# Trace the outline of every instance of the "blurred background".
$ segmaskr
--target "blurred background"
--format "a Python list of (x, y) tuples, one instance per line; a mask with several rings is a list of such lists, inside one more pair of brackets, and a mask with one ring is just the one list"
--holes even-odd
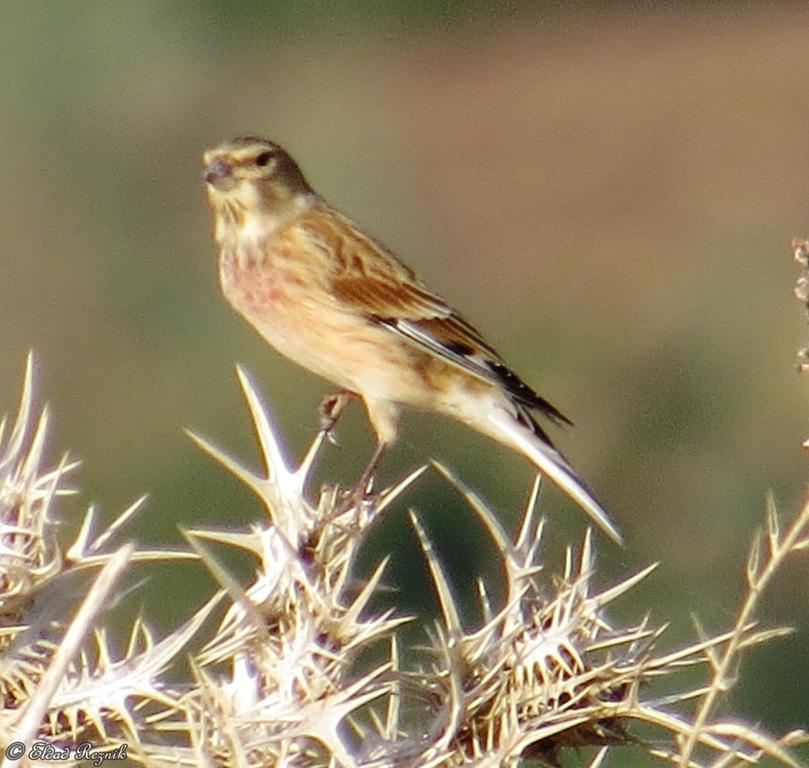
[[(788, 248), (791, 237), (809, 235), (806, 4), (580, 4), (516, 2), (223, 2), (47, 3), (6, 9), (0, 36), (2, 173), (0, 177), (0, 412), (15, 409), (25, 354), (37, 351), (39, 395), (53, 406), (52, 459), (68, 449), (85, 463), (73, 478), (82, 495), (64, 505), (68, 528), (92, 500), (110, 517), (145, 491), (151, 496), (135, 534), (146, 544), (177, 545), (179, 525), (239, 526), (264, 513), (250, 496), (188, 441), (182, 428), (194, 429), (254, 466), (260, 462), (233, 370), (238, 361), (252, 372), (288, 441), (291, 456), (299, 456), (315, 434), (317, 404), (330, 386), (275, 355), (229, 309), (219, 295), (209, 217), (201, 182), (200, 152), (224, 138), (250, 133), (269, 136), (288, 147), (316, 188), (398, 252), (477, 326), (525, 378), (574, 420), (577, 428), (554, 436), (620, 524), (629, 545), (622, 551), (598, 536), (602, 586), (657, 560), (661, 567), (614, 610), (618, 620), (637, 621), (650, 606), (657, 622), (672, 621), (664, 646), (693, 638), (692, 613), (711, 631), (723, 631), (737, 614), (748, 542), (763, 516), (768, 493), (786, 517), (802, 502), (807, 474), (806, 380), (795, 373), (795, 350), (806, 342), (807, 326), (792, 291), (797, 272)], [(793, 559), (765, 597), (764, 624), (793, 624), (799, 632), (748, 654), (727, 709), (776, 733), (809, 722), (809, 561)], [(403, 587), (395, 599), (410, 611), (424, 611), (432, 592), (405, 512), (416, 508), (435, 539), (460, 594), (471, 594), (476, 573), (496, 571), (496, 556), (486, 556), (480, 527), (447, 484), (433, 475), (422, 480), (380, 527), (363, 567), (395, 550), (388, 581)], [(514, 526), (533, 476), (526, 462), (460, 426), (414, 413), (405, 419), (402, 441), (383, 464), (381, 480), (393, 480), (433, 456), (455, 469)], [(156, 573), (133, 601), (160, 627), (169, 628), (199, 605), (211, 587), (208, 577), (187, 566), (178, 591), (175, 576)], [(318, 478), (349, 483), (364, 464), (373, 445), (364, 414), (355, 406), (338, 428), (342, 446), (327, 451)], [(542, 499), (550, 524), (546, 569), (557, 572), (563, 543), (580, 541), (586, 517), (550, 487)]]

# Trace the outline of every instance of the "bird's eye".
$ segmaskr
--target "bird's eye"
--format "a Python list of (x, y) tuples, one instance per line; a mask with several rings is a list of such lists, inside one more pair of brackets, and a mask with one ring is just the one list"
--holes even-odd
[(260, 167), (264, 167), (268, 165), (274, 154), (270, 151), (265, 151), (257, 155), (255, 159), (255, 164)]

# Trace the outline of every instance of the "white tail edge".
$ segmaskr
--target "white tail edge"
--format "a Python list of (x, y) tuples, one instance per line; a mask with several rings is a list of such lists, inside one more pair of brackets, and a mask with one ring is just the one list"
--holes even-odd
[(609, 537), (619, 544), (623, 544), (621, 534), (604, 509), (560, 453), (518, 422), (512, 415), (503, 408), (497, 407), (491, 409), (487, 416), (491, 428), (488, 432), (504, 443), (517, 449), (533, 463), (539, 471), (573, 499)]

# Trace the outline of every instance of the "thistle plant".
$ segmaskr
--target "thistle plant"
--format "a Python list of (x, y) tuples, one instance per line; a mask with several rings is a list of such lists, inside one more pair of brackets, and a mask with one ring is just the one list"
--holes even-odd
[[(772, 739), (752, 727), (714, 717), (715, 702), (733, 685), (739, 654), (788, 630), (757, 628), (754, 613), (762, 592), (786, 556), (809, 546), (809, 504), (784, 532), (770, 504), (764, 533), (757, 535), (746, 570), (748, 593), (733, 628), (682, 648), (664, 650), (664, 628), (643, 614), (633, 626), (614, 625), (608, 609), (655, 569), (648, 567), (613, 584), (598, 583), (591, 533), (567, 552), (553, 579), (540, 550), (546, 523), (539, 513), (540, 480), (536, 481), (515, 536), (509, 535), (487, 505), (447, 469), (436, 463), (417, 469), (393, 486), (363, 496), (335, 485), (309, 489), (311, 473), (328, 442), (321, 432), (299, 464), (292, 464), (254, 385), (243, 371), (238, 372), (261, 449), (263, 472), (255, 473), (196, 435), (193, 440), (255, 493), (266, 511), (245, 531), (186, 530), (191, 552), (150, 551), (111, 544), (142, 504), (138, 500), (100, 535), (94, 534), (94, 510), (90, 507), (71, 545), (63, 548), (56, 534), (60, 503), (75, 463), (64, 457), (51, 470), (43, 466), (48, 411), (35, 415), (29, 358), (19, 412), (10, 433), (0, 429), (0, 606), (2, 621), (0, 736), (8, 764), (72, 764), (83, 758), (123, 759), (150, 766), (515, 766), (531, 758), (554, 766), (566, 748), (593, 747), (581, 753), (584, 763), (600, 766), (611, 752), (630, 746), (660, 760), (688, 766), (756, 765), (765, 755), (784, 765), (797, 766), (789, 748), (806, 740), (802, 731)], [(397, 630), (418, 617), (371, 608), (385, 571), (385, 560), (359, 585), (355, 576), (357, 556), (372, 524), (383, 524), (386, 511), (428, 470), (436, 471), (459, 490), (488, 533), (491, 546), (500, 554), (505, 581), (504, 597), (495, 603), (481, 580), (482, 622), (471, 630), (464, 627), (450, 581), (416, 513), (410, 516), (437, 594), (440, 620), (424, 631), (426, 648), (419, 663), (405, 664)], [(134, 622), (127, 651), (115, 658), (102, 625), (103, 609), (124, 592), (123, 575), (132, 563), (198, 557), (214, 579), (211, 598), (169, 635), (158, 640), (142, 621)], [(249, 583), (238, 582), (211, 553), (213, 543), (237, 548), (255, 561), (255, 575)], [(193, 675), (183, 683), (168, 683), (166, 672), (187, 658)], [(694, 685), (681, 672), (702, 665), (708, 681)], [(638, 722), (660, 731), (652, 743), (634, 735)], [(666, 679), (667, 693), (651, 694), (648, 682)], [(208, 618), (220, 611), (212, 632)], [(90, 586), (76, 590), (77, 578)]]
[[(49, 414), (34, 405), (32, 360), (28, 358), (17, 419), (0, 424), (0, 738), (6, 765), (62, 765), (120, 760), (151, 767), (178, 766), (380, 768), (520, 765), (531, 760), (557, 766), (566, 749), (576, 749), (581, 765), (600, 766), (621, 749), (639, 750), (654, 760), (694, 768), (748, 766), (767, 761), (798, 767), (792, 748), (808, 740), (803, 730), (772, 737), (734, 719), (716, 717), (717, 704), (735, 684), (741, 653), (791, 630), (759, 627), (755, 614), (769, 583), (788, 556), (809, 548), (809, 500), (784, 530), (773, 503), (768, 503), (764, 528), (755, 534), (745, 570), (746, 591), (734, 625), (714, 637), (697, 628), (696, 642), (667, 649), (665, 628), (640, 607), (636, 624), (621, 627), (610, 619), (610, 608), (653, 572), (654, 564), (615, 583), (600, 583), (591, 533), (569, 548), (557, 569), (543, 560), (542, 545), (547, 522), (540, 514), (540, 478), (535, 481), (515, 535), (509, 535), (488, 505), (448, 469), (434, 461), (380, 491), (312, 485), (312, 472), (329, 442), (321, 431), (299, 463), (293, 463), (252, 381), (238, 370), (264, 464), (258, 474), (193, 433), (191, 438), (254, 493), (265, 510), (247, 530), (186, 530), (189, 551), (149, 550), (114, 542), (143, 504), (138, 499), (101, 533), (96, 532), (96, 510), (91, 506), (66, 547), (56, 532), (64, 522), (61, 504), (76, 464), (66, 455), (51, 468), (44, 461)], [(436, 472), (458, 490), (483, 526), (504, 573), (503, 597), (493, 601), (484, 579), (478, 580), (482, 619), (471, 629), (464, 626), (450, 580), (416, 511), (410, 515), (436, 594), (439, 620), (421, 628), (424, 640), (421, 651), (403, 648), (399, 628), (420, 618), (374, 607), (388, 561), (382, 560), (364, 581), (358, 580), (357, 560), (372, 525), (384, 525), (387, 509), (402, 502), (425, 471)], [(211, 597), (159, 640), (142, 620), (115, 631), (130, 636), (125, 652), (115, 655), (103, 623), (105, 609), (127, 595), (126, 572), (178, 558), (198, 560), (212, 578)], [(215, 558), (212, 545), (236, 548), (255, 563), (249, 583), (235, 578)], [(792, 251), (804, 270), (795, 293), (809, 308), (809, 243), (795, 240)], [(186, 662), (191, 674), (178, 683), (177, 668)], [(696, 683), (693, 668), (704, 670)]]

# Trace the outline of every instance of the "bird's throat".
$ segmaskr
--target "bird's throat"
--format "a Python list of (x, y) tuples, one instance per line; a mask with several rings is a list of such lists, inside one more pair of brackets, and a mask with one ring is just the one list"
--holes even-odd
[(313, 195), (299, 194), (283, 200), (276, 199), (271, 201), (245, 199), (239, 195), (226, 195), (212, 201), (215, 214), (215, 238), (220, 246), (234, 246), (251, 251), (261, 251), (278, 232), (289, 225), (309, 209), (313, 202)]

